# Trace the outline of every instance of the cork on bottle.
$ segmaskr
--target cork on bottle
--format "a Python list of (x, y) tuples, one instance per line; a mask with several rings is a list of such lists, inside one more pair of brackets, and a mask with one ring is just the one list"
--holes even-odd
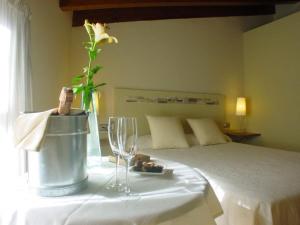
[(70, 113), (71, 107), (73, 100), (73, 90), (71, 88), (63, 87), (60, 94), (59, 98), (59, 102), (58, 113), (60, 115), (68, 115)]

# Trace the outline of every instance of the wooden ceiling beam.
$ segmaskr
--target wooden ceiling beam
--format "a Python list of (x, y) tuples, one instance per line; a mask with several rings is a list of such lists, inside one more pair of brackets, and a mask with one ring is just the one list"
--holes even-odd
[(156, 7), (177, 6), (204, 6), (227, 5), (269, 5), (285, 3), (291, 3), (300, 2), (300, 0), (59, 0), (60, 8), (65, 11), (75, 11), (84, 10), (99, 9), (122, 8), (131, 8), (152, 7)]
[(152, 20), (165, 19), (188, 18), (215, 17), (238, 16), (260, 15), (265, 14), (275, 14), (275, 5), (244, 5), (242, 6), (190, 6), (158, 7), (130, 8), (105, 9), (77, 11), (73, 12), (73, 19), (72, 26), (81, 26), (84, 24), (84, 20), (87, 19), (91, 22), (95, 23), (96, 22), (108, 23), (133, 21)]

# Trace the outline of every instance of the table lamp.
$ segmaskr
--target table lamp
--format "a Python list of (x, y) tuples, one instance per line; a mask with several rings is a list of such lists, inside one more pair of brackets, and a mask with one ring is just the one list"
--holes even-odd
[(240, 130), (245, 130), (244, 121), (246, 114), (246, 98), (244, 97), (239, 97), (237, 98), (236, 111), (236, 115), (240, 117)]

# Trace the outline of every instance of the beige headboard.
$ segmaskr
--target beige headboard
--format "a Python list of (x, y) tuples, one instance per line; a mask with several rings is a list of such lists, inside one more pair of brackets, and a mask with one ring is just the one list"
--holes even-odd
[(166, 91), (140, 90), (136, 89), (116, 88), (114, 91), (114, 111), (116, 116), (135, 116), (138, 120), (138, 127), (139, 135), (149, 134), (150, 133), (148, 124), (145, 115), (177, 116), (183, 119), (186, 118), (200, 118), (207, 117), (212, 118), (219, 123), (224, 123), (224, 96), (219, 94), (196, 93), (188, 92)]

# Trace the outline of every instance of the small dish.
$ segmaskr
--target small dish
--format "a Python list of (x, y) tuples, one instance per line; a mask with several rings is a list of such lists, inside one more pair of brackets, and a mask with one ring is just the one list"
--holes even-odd
[(162, 172), (151, 172), (137, 171), (132, 168), (130, 170), (131, 173), (135, 173), (141, 175), (156, 176), (169, 176), (173, 174), (173, 169), (163, 169)]

